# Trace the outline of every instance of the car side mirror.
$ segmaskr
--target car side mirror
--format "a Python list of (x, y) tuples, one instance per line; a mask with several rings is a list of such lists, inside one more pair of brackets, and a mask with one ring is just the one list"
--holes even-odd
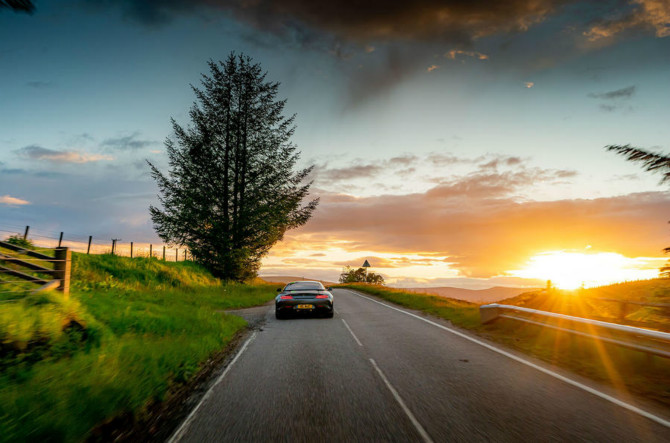
[(278, 292), (282, 292), (282, 288), (277, 288), (277, 292), (280, 293)]

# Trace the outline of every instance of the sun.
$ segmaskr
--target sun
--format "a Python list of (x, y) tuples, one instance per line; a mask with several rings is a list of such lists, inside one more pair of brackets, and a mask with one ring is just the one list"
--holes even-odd
[(526, 266), (520, 270), (510, 271), (510, 274), (518, 277), (551, 280), (552, 284), (561, 289), (576, 289), (580, 287), (590, 287), (604, 285), (619, 282), (654, 278), (658, 276), (658, 258), (629, 258), (617, 253), (606, 252), (592, 253), (557, 251), (549, 251), (531, 257)]

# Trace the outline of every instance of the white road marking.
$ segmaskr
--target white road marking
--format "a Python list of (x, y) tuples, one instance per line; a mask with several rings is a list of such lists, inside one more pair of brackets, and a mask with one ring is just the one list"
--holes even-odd
[(390, 383), (389, 381), (381, 370), (376, 363), (374, 359), (370, 358), (371, 363), (398, 403), (401, 407), (425, 442), (432, 442), (432, 440), (428, 434), (418, 421), (416, 418), (406, 405), (394, 387)]
[(205, 394), (200, 401), (168, 441), (168, 443), (178, 443), (184, 435), (194, 418), (197, 412), (202, 405), (211, 395), (214, 388), (221, 382), (238, 359), (245, 350), (249, 344), (256, 336), (256, 332), (254, 332), (248, 340), (244, 344), (240, 350), (223, 372)]
[(638, 414), (666, 427), (670, 428), (670, 421), (655, 415), (588, 386), (533, 363), (489, 344), (474, 338), (455, 330), (414, 314), (378, 301), (350, 290), (345, 290), (357, 296), (410, 316), (442, 329), (486, 348), (530, 367), (573, 386), (583, 390), (619, 406), (630, 411)]
[(353, 337), (354, 339), (358, 344), (358, 345), (362, 347), (363, 345), (354, 333), (348, 324), (343, 318), (342, 321)]

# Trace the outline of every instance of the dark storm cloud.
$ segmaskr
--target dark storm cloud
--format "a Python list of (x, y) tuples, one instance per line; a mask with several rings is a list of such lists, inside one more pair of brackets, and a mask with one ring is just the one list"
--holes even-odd
[(632, 85), (627, 87), (616, 90), (611, 91), (602, 93), (592, 93), (588, 94), (589, 97), (594, 98), (608, 100), (625, 99), (629, 99), (634, 95), (636, 91), (636, 85)]
[(114, 150), (137, 150), (149, 146), (157, 144), (158, 142), (150, 140), (144, 140), (138, 139), (139, 133), (135, 133), (130, 135), (122, 137), (112, 138), (107, 139), (100, 144), (104, 147), (110, 148)]
[[(467, 0), (420, 0), (411, 2), (371, 0), (367, 1), (319, 2), (308, 0), (257, 0), (253, 1), (197, 0), (166, 0), (159, 2), (132, 0), (113, 1), (107, 0), (86, 0), (89, 4), (101, 6), (114, 5), (121, 8), (124, 15), (148, 25), (162, 24), (181, 14), (217, 10), (228, 12), (259, 29), (277, 34), (292, 33), (303, 28), (326, 32), (344, 39), (362, 42), (397, 39), (446, 41), (467, 44), (474, 38), (504, 32), (524, 31), (533, 25), (542, 21), (570, 0), (513, 0), (502, 2), (491, 0), (482, 0), (475, 2)], [(302, 31), (308, 37), (313, 38), (309, 32)]]

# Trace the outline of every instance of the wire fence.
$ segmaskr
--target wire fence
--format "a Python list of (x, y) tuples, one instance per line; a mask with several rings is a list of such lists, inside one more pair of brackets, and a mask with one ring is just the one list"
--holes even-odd
[(162, 243), (154, 244), (155, 243), (129, 241), (111, 236), (107, 239), (101, 236), (97, 237), (42, 229), (29, 226), (21, 226), (2, 224), (0, 228), (0, 240), (6, 240), (11, 236), (17, 236), (30, 241), (37, 250), (48, 250), (59, 247), (66, 247), (74, 252), (90, 254), (112, 254), (125, 257), (153, 257), (170, 262), (189, 260), (191, 255), (186, 248), (171, 247)]

